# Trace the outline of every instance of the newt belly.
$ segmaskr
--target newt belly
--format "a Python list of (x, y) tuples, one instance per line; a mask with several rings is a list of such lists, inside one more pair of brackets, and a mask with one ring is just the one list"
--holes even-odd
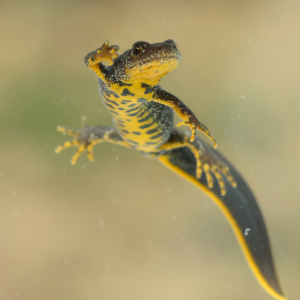
[[(155, 157), (166, 166), (205, 192), (220, 207), (233, 229), (248, 263), (255, 276), (266, 291), (276, 299), (281, 300), (285, 299), (277, 278), (271, 252), (270, 244), (265, 224), (260, 209), (252, 192), (243, 178), (230, 162), (216, 150), (209, 146), (196, 136), (197, 129), (210, 139), (216, 149), (217, 144), (207, 127), (199, 121), (192, 111), (180, 100), (175, 96), (163, 90), (159, 85), (162, 78), (178, 66), (181, 55), (174, 40), (168, 40), (162, 43), (151, 44), (141, 41), (134, 44), (131, 48), (118, 57), (118, 46), (111, 46), (106, 42), (99, 48), (87, 55), (84, 60), (86, 65), (98, 75), (100, 97), (113, 119), (115, 127), (109, 127), (101, 125), (91, 127), (87, 124), (86, 117), (81, 118), (83, 125), (81, 130), (74, 130), (67, 127), (58, 126), (58, 130), (74, 137), (73, 141), (67, 141), (55, 149), (57, 153), (68, 147), (77, 146), (77, 151), (71, 161), (74, 165), (82, 152), (87, 152), (88, 158), (93, 161), (92, 149), (95, 144), (105, 141), (121, 145)], [(185, 125), (190, 127), (192, 133), (177, 130), (173, 126), (173, 110), (182, 120), (177, 126)], [(108, 68), (102, 63), (109, 63)]]

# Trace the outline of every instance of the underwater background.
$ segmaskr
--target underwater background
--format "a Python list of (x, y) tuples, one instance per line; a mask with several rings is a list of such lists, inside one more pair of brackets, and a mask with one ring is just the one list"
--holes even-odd
[[(300, 69), (300, 1), (208, 1), (177, 0), (169, 1), (86, 1), (14, 0), (0, 3), (0, 205), (0, 299), (44, 300), (81, 299), (129, 300), (272, 299), (260, 286), (249, 269), (229, 224), (216, 205), (205, 194), (164, 167), (156, 160), (147, 158), (138, 152), (106, 143), (99, 144), (94, 148), (95, 161), (91, 164), (84, 153), (74, 167), (69, 162), (76, 148), (55, 155), (54, 148), (67, 138), (55, 130), (58, 124), (80, 129), (80, 117), (86, 115), (91, 125), (101, 124), (112, 126), (111, 118), (101, 102), (95, 74), (84, 65), (83, 59), (86, 54), (99, 47), (106, 41), (120, 46), (119, 54), (130, 48), (134, 42), (141, 40), (154, 43), (174, 38), (182, 55), (179, 67), (162, 80), (161, 86), (181, 99), (209, 129), (218, 142), (218, 149), (235, 164), (254, 192), (263, 213), (270, 237), (279, 279), (288, 299), (298, 299), (300, 274)], [(207, 142), (206, 136), (196, 133)]]

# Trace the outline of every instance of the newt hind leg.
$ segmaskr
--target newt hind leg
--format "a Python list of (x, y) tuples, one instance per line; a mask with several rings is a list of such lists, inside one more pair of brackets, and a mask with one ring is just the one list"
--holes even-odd
[(237, 185), (235, 180), (231, 174), (229, 168), (226, 163), (214, 154), (214, 150), (212, 149), (202, 142), (200, 138), (196, 138), (192, 143), (190, 140), (188, 132), (184, 132), (178, 131), (174, 129), (168, 141), (157, 150), (162, 151), (169, 151), (178, 148), (186, 147), (190, 149), (194, 156), (196, 160), (196, 172), (195, 176), (197, 179), (201, 178), (203, 172), (205, 173), (207, 185), (212, 190), (214, 183), (213, 174), (219, 184), (221, 195), (225, 196), (227, 191), (225, 182), (224, 177), (228, 179), (234, 189)]
[(92, 151), (93, 147), (97, 144), (105, 141), (125, 146), (130, 147), (121, 137), (114, 128), (100, 125), (92, 127), (89, 126), (86, 117), (81, 117), (82, 125), (82, 129), (78, 130), (74, 130), (67, 127), (59, 126), (58, 125), (57, 130), (63, 133), (75, 138), (71, 141), (67, 141), (56, 147), (55, 152), (59, 153), (63, 150), (70, 147), (75, 146), (77, 147), (77, 151), (73, 156), (71, 160), (71, 164), (75, 165), (81, 153), (86, 152), (89, 160), (93, 162), (94, 158)]

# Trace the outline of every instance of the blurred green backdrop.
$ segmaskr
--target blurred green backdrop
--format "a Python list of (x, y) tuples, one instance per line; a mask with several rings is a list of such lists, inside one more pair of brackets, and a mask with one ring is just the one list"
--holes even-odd
[(176, 41), (182, 54), (181, 65), (163, 80), (162, 86), (185, 102), (209, 128), (218, 142), (218, 147), (240, 170), (256, 194), (268, 227), (281, 284), (289, 299), (297, 299), (300, 276), (299, 237), (300, 182), (299, 146), (300, 70), (300, 1), (230, 1), (226, 0), (118, 1), (39, 1), (11, 1), (0, 2), (1, 67), (0, 72), (0, 132), (1, 136), (0, 159), (0, 299), (89, 299), (172, 300), (193, 299), (271, 299), (256, 281), (247, 265), (229, 225), (215, 204), (198, 190), (153, 160), (143, 157), (140, 153), (109, 144), (98, 145), (95, 149), (95, 162), (91, 164), (83, 154), (75, 167), (69, 164), (75, 149), (64, 150), (59, 156), (54, 153), (54, 148), (67, 138), (56, 131), (57, 124), (80, 128), (80, 116), (87, 115), (91, 124), (113, 124), (100, 100), (96, 75), (83, 64), (83, 57), (107, 40), (120, 46), (120, 54), (137, 41), (160, 42), (170, 38)]

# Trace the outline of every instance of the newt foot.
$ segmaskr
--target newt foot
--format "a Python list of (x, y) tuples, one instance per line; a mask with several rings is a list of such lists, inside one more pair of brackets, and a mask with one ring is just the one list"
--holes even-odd
[(178, 123), (177, 126), (178, 127), (184, 125), (189, 126), (191, 129), (192, 135), (191, 133), (190, 141), (193, 142), (196, 136), (196, 129), (197, 129), (206, 135), (213, 143), (215, 150), (217, 147), (217, 143), (215, 139), (211, 134), (207, 127), (195, 118), (196, 117), (190, 116), (189, 120), (187, 122), (186, 120)]
[(226, 185), (224, 181), (224, 176), (228, 179), (234, 189), (238, 186), (236, 182), (230, 173), (229, 167), (224, 163), (220, 162), (216, 162), (211, 164), (205, 163), (203, 165), (203, 169), (206, 176), (207, 182), (207, 184), (210, 189), (213, 188), (214, 182), (212, 175), (213, 173), (219, 185), (221, 194), (223, 196), (225, 196), (227, 192), (226, 187)]
[(76, 138), (71, 141), (67, 141), (56, 147), (55, 152), (55, 153), (59, 153), (63, 150), (67, 148), (75, 146), (77, 147), (77, 151), (76, 152), (73, 156), (71, 160), (71, 165), (75, 165), (79, 156), (85, 151), (87, 152), (87, 156), (90, 161), (94, 161), (94, 157), (92, 151), (93, 146), (98, 143), (102, 141), (98, 139), (93, 139), (93, 137), (89, 129), (90, 128), (88, 124), (86, 116), (81, 118), (82, 124), (82, 129), (78, 130), (74, 130), (66, 127), (60, 126), (57, 127), (57, 130), (65, 134), (75, 137)]
[(86, 56), (84, 60), (87, 66), (90, 67), (94, 66), (100, 63), (101, 62), (108, 62), (109, 66), (113, 64), (113, 60), (118, 57), (117, 51), (119, 50), (119, 46), (115, 45), (109, 46), (109, 42), (107, 40), (101, 47), (92, 52), (87, 55)]

